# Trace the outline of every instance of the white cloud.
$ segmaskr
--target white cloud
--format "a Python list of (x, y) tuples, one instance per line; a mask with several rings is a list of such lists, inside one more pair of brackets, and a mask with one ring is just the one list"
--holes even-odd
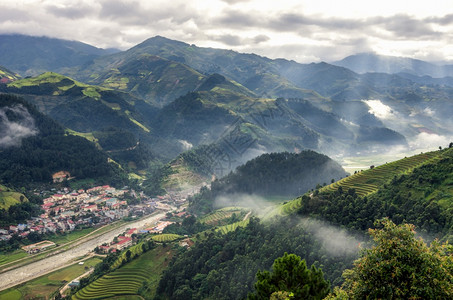
[(377, 118), (382, 119), (388, 119), (396, 117), (391, 107), (382, 103), (380, 100), (361, 100), (369, 106), (369, 113), (375, 115)]
[(409, 56), (426, 60), (453, 59), (453, 9), (450, 1), (438, 0), (435, 5), (420, 0), (406, 1), (393, 1), (385, 0), (374, 3), (368, 1), (346, 0), (339, 3), (329, 0), (305, 1), (288, 0), (276, 1), (242, 0), (211, 0), (175, 1), (153, 0), (17, 0), (19, 1), (0, 1), (0, 33), (18, 33), (78, 40), (102, 48), (112, 47), (126, 49), (152, 36), (159, 35), (203, 46), (221, 47), (243, 52), (253, 52), (273, 58), (283, 57), (303, 62), (336, 60), (357, 52), (372, 51), (382, 54)]

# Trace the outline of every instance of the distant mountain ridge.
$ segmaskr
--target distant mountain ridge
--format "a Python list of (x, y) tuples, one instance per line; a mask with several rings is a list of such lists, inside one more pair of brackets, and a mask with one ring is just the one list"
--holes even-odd
[(331, 62), (335, 65), (344, 67), (358, 73), (376, 72), (393, 74), (400, 73), (408, 73), (413, 75), (422, 76), (427, 75), (436, 78), (450, 77), (453, 76), (453, 65), (438, 65), (417, 59), (414, 59), (405, 57), (385, 56), (372, 53), (361, 53), (359, 54), (351, 55), (339, 61)]
[(72, 67), (88, 63), (96, 57), (117, 52), (119, 50), (113, 49), (105, 50), (77, 41), (72, 41), (54, 38), (30, 36), (17, 34), (4, 34), (0, 36), (0, 65), (5, 66), (9, 69), (19, 73), (23, 76), (35, 76), (47, 71), (60, 71), (64, 68)]

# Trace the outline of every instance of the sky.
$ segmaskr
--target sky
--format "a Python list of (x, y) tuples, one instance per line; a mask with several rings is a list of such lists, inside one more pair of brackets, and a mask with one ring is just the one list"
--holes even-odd
[(151, 37), (158, 35), (200, 46), (230, 49), (240, 52), (254, 53), (272, 58), (285, 58), (304, 63), (324, 61), (331, 62), (356, 53), (373, 52), (383, 55), (402, 56), (431, 61), (453, 61), (453, 0), (381, 0), (377, 1), (357, 0), (272, 0), (93, 0), (0, 0), (0, 34), (17, 33), (38, 36), (46, 36), (80, 41), (102, 48), (116, 48), (125, 50)]

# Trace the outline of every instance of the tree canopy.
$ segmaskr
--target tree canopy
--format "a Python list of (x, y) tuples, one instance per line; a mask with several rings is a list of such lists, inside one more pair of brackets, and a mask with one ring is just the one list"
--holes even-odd
[(330, 291), (330, 283), (324, 279), (322, 271), (313, 266), (308, 270), (305, 260), (294, 254), (289, 254), (285, 252), (283, 256), (276, 259), (272, 267), (272, 272), (266, 271), (258, 271), (257, 276), (257, 281), (255, 284), (255, 292), (248, 295), (249, 300), (268, 299), (282, 292), (290, 297), (294, 297), (294, 299), (323, 299)]
[(364, 250), (361, 257), (354, 262), (354, 268), (344, 272), (345, 281), (341, 290), (336, 289), (334, 299), (340, 299), (346, 295), (351, 299), (362, 299), (367, 298), (378, 299), (453, 299), (453, 247), (447, 243), (443, 245), (435, 241), (429, 246), (421, 239), (415, 237), (414, 226), (408, 224), (396, 225), (388, 219), (383, 219), (376, 223), (382, 227), (377, 229), (370, 229), (369, 232), (376, 245), (369, 249)]

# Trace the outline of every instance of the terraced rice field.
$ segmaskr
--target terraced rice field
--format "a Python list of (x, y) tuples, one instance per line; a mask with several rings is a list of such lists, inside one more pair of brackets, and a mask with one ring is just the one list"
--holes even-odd
[(246, 219), (246, 220), (222, 226), (216, 229), (216, 231), (220, 231), (223, 234), (225, 234), (231, 231), (233, 231), (237, 229), (235, 228), (241, 227), (245, 227), (249, 223), (249, 219)]
[(228, 208), (224, 208), (217, 210), (214, 212), (205, 216), (199, 220), (201, 223), (205, 223), (209, 225), (216, 225), (223, 220), (230, 218), (233, 214), (239, 215), (243, 212), (241, 209), (233, 207), (226, 207)]
[[(133, 257), (137, 255), (141, 255), (143, 252), (143, 251), (142, 247), (143, 243), (140, 243), (136, 245), (131, 247), (128, 249), (131, 253), (131, 257)], [(126, 256), (126, 254), (127, 250), (125, 251), (123, 251), (116, 261), (112, 264), (111, 269), (113, 270), (121, 266), (123, 261), (127, 259)]]
[(280, 214), (287, 215), (289, 215), (297, 212), (297, 211), (301, 206), (301, 199), (299, 198), (293, 200), (288, 202), (281, 207), (280, 208)]
[[(359, 196), (365, 196), (375, 192), (386, 182), (396, 176), (409, 173), (414, 169), (426, 163), (434, 162), (442, 158), (442, 151), (433, 151), (409, 157), (389, 163), (367, 170), (359, 172), (320, 189), (320, 192), (332, 192), (337, 190), (341, 186), (344, 191), (346, 191), (351, 188), (354, 188)], [(295, 213), (301, 206), (301, 198), (297, 198), (277, 208), (271, 216), (276, 214), (287, 215)]]
[(346, 191), (351, 188), (354, 188), (359, 196), (365, 196), (377, 191), (379, 186), (383, 185), (386, 181), (390, 180), (395, 176), (409, 173), (415, 168), (420, 166), (426, 163), (433, 162), (441, 158), (441, 151), (433, 151), (413, 156), (382, 165), (368, 170), (362, 171), (331, 184), (321, 189), (320, 192), (332, 192), (337, 190), (341, 186), (344, 191)]
[(151, 271), (147, 268), (135, 268), (133, 269), (121, 268), (109, 274), (108, 274), (93, 282), (83, 289), (81, 290), (72, 297), (73, 300), (98, 299), (108, 298), (120, 295), (136, 295), (143, 282), (148, 280)]
[(158, 234), (160, 235), (156, 235), (152, 236), (152, 239), (156, 242), (161, 242), (159, 243), (168, 242), (172, 242), (181, 238), (182, 238), (182, 236), (175, 234)]

